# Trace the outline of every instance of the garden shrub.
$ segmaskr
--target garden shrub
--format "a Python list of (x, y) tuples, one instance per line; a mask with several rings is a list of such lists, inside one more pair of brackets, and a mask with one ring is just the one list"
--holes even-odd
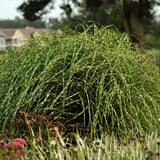
[(78, 122), (82, 127), (86, 127), (92, 123), (94, 132), (96, 128), (107, 127), (114, 127), (118, 131), (126, 129), (129, 124), (132, 124), (138, 132), (151, 131), (159, 128), (158, 119), (160, 116), (160, 76), (158, 67), (152, 63), (151, 59), (148, 59), (143, 55), (131, 47), (132, 45), (127, 35), (121, 33), (116, 30), (106, 27), (99, 29), (95, 25), (93, 34), (89, 33), (90, 28), (87, 28), (83, 33), (67, 30), (62, 33), (64, 34), (48, 33), (29, 39), (27, 43), (23, 46), (8, 52), (3, 60), (0, 61), (0, 123), (1, 129), (7, 128), (10, 119), (15, 119), (17, 114), (18, 110), (25, 108), (27, 112), (46, 113), (52, 115), (54, 120), (58, 120), (67, 125)]

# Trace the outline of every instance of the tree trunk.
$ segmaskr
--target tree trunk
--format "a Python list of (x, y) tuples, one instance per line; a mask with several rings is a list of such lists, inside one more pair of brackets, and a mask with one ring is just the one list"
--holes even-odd
[(131, 18), (133, 27), (135, 31), (135, 33), (139, 41), (140, 48), (141, 48), (143, 52), (145, 49), (145, 43), (144, 34), (143, 21), (143, 17), (139, 17), (133, 10), (131, 13)]
[(128, 9), (126, 12), (126, 8), (128, 7), (124, 7), (123, 10), (121, 10), (117, 2), (117, 0), (114, 0), (114, 4), (123, 21), (123, 23), (125, 28), (126, 34), (127, 32), (130, 36), (132, 33), (132, 32), (130, 20), (130, 13), (127, 12), (129, 11), (130, 12)]
[[(143, 52), (144, 52), (145, 48), (144, 31), (143, 27), (143, 23), (144, 15), (138, 15), (132, 5), (132, 0), (123, 0), (123, 10), (121, 10), (118, 4), (117, 0), (114, 0), (114, 4), (121, 17), (123, 21), (126, 33), (128, 33), (130, 37), (134, 35), (132, 35), (133, 32), (133, 28), (136, 36), (137, 36), (139, 43), (139, 45)], [(141, 12), (140, 10), (139, 13)]]
[(131, 4), (132, 0), (123, 0), (123, 12), (124, 16), (123, 21), (126, 32), (131, 36), (132, 34), (131, 17)]
[(124, 18), (123, 21), (123, 25), (124, 23), (125, 30), (128, 35), (131, 35), (132, 33), (131, 24), (130, 26), (130, 21), (128, 19)]

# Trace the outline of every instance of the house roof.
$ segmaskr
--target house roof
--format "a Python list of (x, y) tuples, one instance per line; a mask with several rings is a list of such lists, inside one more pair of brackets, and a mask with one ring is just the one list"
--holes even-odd
[(49, 32), (52, 30), (45, 28), (37, 28), (29, 27), (25, 27), (27, 28), (19, 29), (18, 29), (20, 32), (26, 36), (28, 36), (32, 34), (33, 33), (39, 32), (37, 33), (44, 32)]
[(4, 35), (8, 38), (11, 38), (17, 29), (15, 28), (10, 28), (12, 29), (6, 28), (8, 29), (4, 28), (1, 28), (0, 31), (1, 33), (6, 34)]
[(39, 32), (37, 33), (44, 32), (49, 32), (52, 30), (45, 28), (39, 28), (27, 27), (25, 28), (0, 28), (0, 33), (1, 33), (5, 34), (7, 38), (12, 38), (12, 37), (17, 29), (18, 30), (23, 34), (23, 35), (28, 36), (32, 34), (33, 33)]
[(6, 37), (6, 35), (4, 33), (0, 32), (0, 37)]

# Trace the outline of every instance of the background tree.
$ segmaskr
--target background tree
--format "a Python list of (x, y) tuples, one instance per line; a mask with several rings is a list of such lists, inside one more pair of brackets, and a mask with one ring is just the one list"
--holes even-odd
[(61, 24), (60, 20), (57, 19), (59, 18), (49, 18), (48, 22), (46, 22), (46, 27), (51, 29), (56, 30), (61, 29)]
[[(145, 17), (151, 18), (152, 14), (151, 10), (152, 10), (154, 5), (158, 5), (160, 4), (158, 1), (154, 0), (105, 0), (107, 1), (101, 0), (82, 0), (81, 2), (86, 4), (86, 9), (90, 12), (94, 13), (98, 13), (100, 9), (104, 11), (108, 10), (110, 4), (114, 5), (114, 6), (117, 10), (123, 22), (124, 27), (126, 32), (130, 35), (134, 34), (138, 37), (141, 48), (145, 48), (144, 37), (144, 21)], [(47, 9), (45, 8), (48, 6), (52, 6), (49, 8), (53, 8), (54, 0), (28, 0), (18, 7), (18, 8), (23, 14), (24, 17), (29, 20), (33, 21), (42, 17), (43, 14), (47, 13)], [(70, 19), (73, 8), (69, 2), (72, 2), (76, 6), (80, 6), (80, 2), (77, 0), (68, 0), (67, 2), (63, 1), (63, 3), (60, 7), (65, 11), (66, 14)], [(107, 9), (104, 7), (108, 5)], [(106, 17), (102, 18), (105, 19), (105, 18)]]
[(78, 10), (78, 14), (72, 14), (72, 16), (66, 17), (61, 18), (61, 21), (62, 25), (66, 26), (66, 25), (73, 29), (75, 29), (79, 31), (83, 31), (83, 28), (80, 24), (78, 27), (76, 26), (80, 23), (81, 24), (85, 23), (85, 24), (89, 25), (93, 23), (97, 23), (95, 24), (100, 27), (105, 26), (112, 24), (116, 26), (121, 32), (124, 32), (125, 30), (123, 24), (123, 22), (121, 18), (113, 4), (108, 5), (108, 4), (107, 0), (105, 4), (100, 7), (95, 11), (90, 10), (86, 7), (86, 3), (84, 1), (80, 4), (82, 5), (76, 10)]
[(12, 20), (6, 19), (8, 20), (0, 20), (0, 28), (23, 28), (27, 26), (29, 26), (37, 28), (45, 28), (46, 26), (46, 22), (43, 20), (39, 19), (32, 22), (25, 19), (22, 19), (18, 17), (14, 17), (16, 18)]
[(154, 18), (151, 20), (149, 22), (147, 18), (144, 25), (145, 40), (147, 45), (147, 48), (153, 48), (160, 49), (160, 36), (159, 38), (160, 32), (160, 20)]
[[(144, 37), (144, 19), (145, 17), (150, 18), (152, 17), (152, 13), (151, 10), (152, 10), (154, 5), (158, 5), (159, 4), (157, 1), (153, 0), (120, 0), (122, 1), (114, 0), (109, 0), (110, 3), (114, 4), (114, 5), (122, 19), (124, 24), (125, 30), (129, 35), (133, 35), (134, 34), (138, 37), (141, 48), (145, 48)], [(98, 7), (103, 5), (105, 2), (106, 1), (99, 0), (95, 0), (93, 4), (93, 1), (91, 0), (86, 0), (87, 6), (89, 9), (94, 10), (96, 11)]]

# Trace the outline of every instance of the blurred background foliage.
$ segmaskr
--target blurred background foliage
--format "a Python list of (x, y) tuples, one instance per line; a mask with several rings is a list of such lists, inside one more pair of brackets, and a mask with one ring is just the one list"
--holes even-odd
[[(160, 19), (157, 15), (154, 7), (160, 5), (159, 1), (153, 0), (105, 0), (107, 1), (99, 0), (64, 0), (59, 7), (64, 11), (64, 14), (59, 17), (51, 17), (46, 20), (43, 16), (51, 10), (57, 8), (54, 8), (56, 0), (28, 0), (16, 7), (22, 14), (24, 18), (15, 17), (15, 20), (0, 20), (0, 28), (23, 28), (29, 26), (39, 28), (50, 28), (54, 30), (58, 30), (59, 29), (63, 30), (63, 26), (67, 26), (72, 29), (75, 29), (81, 32), (83, 31), (83, 27), (76, 27), (80, 23), (84, 23), (88, 22), (87, 25), (92, 25), (91, 21), (95, 23), (100, 27), (110, 25), (114, 25), (121, 32), (128, 32), (124, 23), (125, 18), (128, 22), (130, 27), (130, 32), (131, 38), (133, 42), (138, 42), (142, 38), (142, 42), (144, 37), (147, 49), (153, 48), (156, 49), (160, 49)], [(141, 22), (143, 26), (143, 32), (144, 36), (139, 36), (140, 31), (136, 29), (141, 27), (139, 25), (135, 26), (135, 21), (132, 15), (134, 13)]]

